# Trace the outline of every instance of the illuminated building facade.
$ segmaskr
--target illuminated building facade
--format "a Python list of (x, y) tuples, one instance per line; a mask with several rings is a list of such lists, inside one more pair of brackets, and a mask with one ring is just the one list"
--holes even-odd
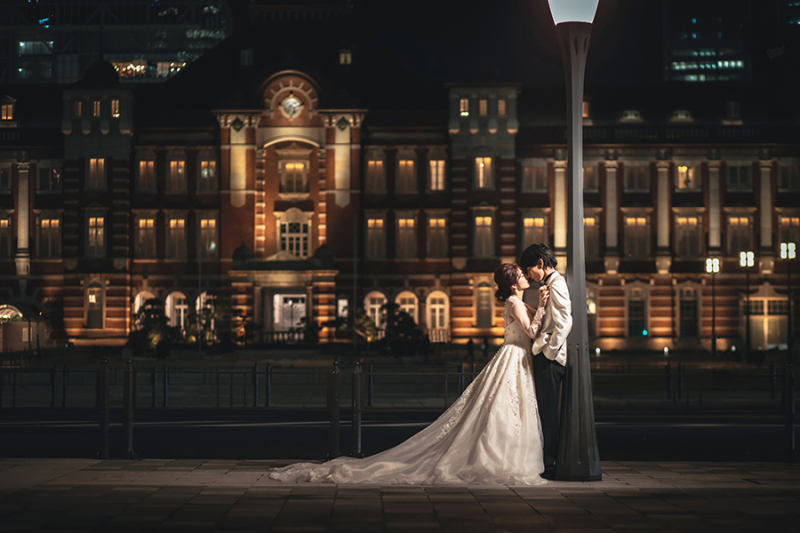
[[(164, 85), (126, 84), (107, 63), (95, 63), (80, 83), (62, 86), (10, 85), (3, 89), (0, 131), (0, 319), (42, 313), (43, 337), (81, 344), (121, 344), (134, 326), (133, 315), (148, 298), (161, 298), (173, 325), (185, 329), (192, 310), (214, 303), (231, 307), (234, 319), (215, 326), (220, 334), (242, 339), (246, 323), (257, 326), (259, 341), (279, 341), (305, 317), (321, 325), (350, 311), (354, 301), (380, 327), (382, 305), (395, 302), (435, 341), (502, 340), (502, 308), (495, 303), (492, 273), (501, 262), (514, 261), (528, 244), (543, 241), (555, 249), (562, 273), (566, 265), (566, 150), (562, 91), (514, 83), (438, 83), (390, 77), (398, 71), (381, 48), (320, 24), (315, 30), (328, 49), (313, 41), (282, 56), (274, 52), (285, 37), (275, 32), (257, 32), (224, 42)], [(595, 346), (605, 349), (708, 348), (714, 308), (719, 350), (744, 342), (745, 271), (738, 266), (740, 251), (755, 251), (757, 265), (750, 274), (751, 337), (754, 350), (786, 344), (786, 263), (778, 258), (780, 242), (800, 242), (800, 130), (780, 104), (745, 86), (709, 87), (698, 83), (688, 92), (593, 89), (584, 109), (585, 147), (584, 189), (589, 323)], [(350, 331), (323, 327), (320, 342), (349, 341)], [(705, 258), (721, 259), (713, 301)], [(265, 23), (291, 14), (259, 9)], [(333, 20), (347, 11), (329, 8)]]

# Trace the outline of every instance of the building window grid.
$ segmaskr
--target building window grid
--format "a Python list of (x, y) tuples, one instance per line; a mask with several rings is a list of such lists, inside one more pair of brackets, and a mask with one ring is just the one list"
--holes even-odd
[(731, 191), (747, 191), (752, 190), (752, 176), (751, 167), (745, 164), (739, 165), (727, 165), (727, 189)]
[(475, 160), (475, 184), (477, 188), (490, 188), (492, 185), (492, 157), (477, 157)]
[(467, 98), (461, 98), (459, 104), (459, 106), (460, 116), (464, 117), (469, 116), (469, 99)]
[(60, 257), (61, 240), (60, 221), (59, 217), (43, 215), (39, 221), (39, 232), (38, 257), (42, 259), (52, 259)]
[(111, 102), (111, 116), (114, 118), (119, 118), (120, 116), (120, 103), (119, 99), (112, 99)]
[(182, 259), (186, 258), (186, 250), (187, 246), (185, 228), (185, 218), (170, 218), (168, 222), (168, 240), (167, 257), (170, 259)]
[(479, 102), (479, 115), (482, 116), (487, 116), (488, 112), (488, 103), (486, 99), (481, 99)]
[(446, 309), (447, 307), (445, 298), (439, 297), (434, 297), (429, 300), (428, 309), (429, 320), (428, 321), (428, 327), (431, 329), (442, 329), (446, 327)]
[(416, 222), (414, 218), (404, 217), (400, 217), (397, 221), (398, 228), (397, 249), (397, 257), (401, 259), (411, 259), (417, 256)]
[(156, 188), (155, 175), (155, 161), (151, 160), (140, 160), (138, 164), (139, 170), (138, 183), (140, 192), (155, 192)]
[(369, 218), (367, 221), (367, 257), (373, 259), (383, 258), (385, 255), (385, 243), (384, 220), (381, 218)]
[(629, 258), (638, 259), (643, 259), (649, 257), (649, 230), (647, 217), (632, 217), (626, 217), (625, 222), (626, 251)]
[(686, 258), (694, 258), (699, 257), (701, 252), (700, 247), (700, 219), (696, 216), (679, 216), (677, 219), (677, 255)]
[(475, 238), (474, 255), (477, 257), (493, 257), (492, 221), (492, 216), (475, 216)]
[(442, 217), (431, 217), (428, 220), (427, 256), (433, 258), (443, 258), (447, 257), (448, 247), (446, 232), (446, 219)]
[(2, 104), (2, 110), (0, 113), (0, 120), (8, 121), (13, 120), (13, 108), (14, 108), (13, 104)]
[(92, 113), (94, 118), (99, 118), (101, 114), (101, 101), (99, 100), (94, 100), (93, 103)]
[(200, 162), (200, 172), (198, 186), (198, 191), (214, 191), (217, 187), (217, 183), (216, 160), (203, 158)]
[(214, 259), (217, 255), (217, 229), (216, 218), (201, 218), (200, 223), (200, 232), (201, 254), (201, 259)]
[(10, 219), (5, 215), (0, 216), (0, 257), (5, 259), (11, 257), (11, 230)]
[(746, 251), (751, 249), (751, 237), (750, 218), (746, 216), (728, 216), (728, 240), (729, 256), (738, 256), (741, 251)]
[(547, 179), (545, 166), (541, 165), (523, 166), (523, 175), (522, 188), (523, 192), (547, 192)]
[(505, 117), (507, 113), (506, 106), (506, 100), (504, 99), (499, 99), (498, 102), (498, 116), (501, 117)]
[(780, 216), (779, 219), (780, 242), (792, 242), (799, 246), (800, 246), (800, 216), (794, 215), (788, 216)]
[(105, 253), (104, 247), (105, 243), (104, 227), (105, 219), (103, 216), (95, 216), (93, 215), (89, 217), (88, 230), (88, 257), (104, 257)]
[(681, 191), (692, 190), (696, 190), (700, 188), (698, 172), (698, 168), (687, 165), (678, 165), (676, 168), (676, 189)]
[(384, 179), (384, 163), (382, 159), (372, 158), (367, 163), (367, 190), (370, 192), (385, 192)]
[(588, 165), (583, 167), (582, 171), (583, 183), (583, 189), (586, 191), (597, 191), (599, 188), (597, 171), (596, 167), (592, 165)]
[(82, 115), (82, 101), (78, 100), (74, 102), (73, 107), (73, 117), (76, 118), (80, 118)]
[(445, 161), (441, 159), (429, 160), (430, 178), (430, 191), (445, 191)]
[(169, 163), (169, 192), (186, 192), (186, 183), (185, 170), (186, 162), (183, 160), (171, 160)]
[(39, 176), (38, 192), (59, 192), (61, 189), (61, 169), (54, 167), (41, 167), (38, 172)]
[(105, 187), (105, 159), (101, 158), (90, 158), (89, 163), (89, 189), (101, 189)]
[(156, 255), (155, 217), (151, 216), (143, 216), (139, 218), (137, 226), (137, 258), (154, 259)]
[(309, 224), (306, 222), (282, 222), (280, 226), (280, 233), (281, 250), (300, 258), (304, 259), (308, 257), (309, 243)]
[(794, 165), (788, 165), (780, 167), (780, 172), (779, 189), (790, 191), (796, 191), (800, 190), (800, 166)]
[(595, 259), (599, 257), (599, 230), (597, 217), (592, 216), (590, 217), (584, 217), (584, 233), (586, 257), (591, 259)]
[(540, 216), (527, 216), (523, 218), (523, 237), (522, 250), (535, 243), (546, 243), (546, 222), (544, 217)]
[(624, 169), (624, 177), (625, 189), (634, 192), (642, 192), (650, 190), (650, 185), (649, 166), (645, 165), (641, 165), (639, 166), (626, 166)]
[(411, 192), (416, 189), (415, 184), (414, 161), (413, 159), (403, 158), (398, 161), (398, 173), (397, 192)]

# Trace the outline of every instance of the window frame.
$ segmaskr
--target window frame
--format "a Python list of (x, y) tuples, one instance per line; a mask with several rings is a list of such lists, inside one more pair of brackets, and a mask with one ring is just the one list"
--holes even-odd
[[(496, 246), (494, 231), (495, 227), (494, 221), (495, 217), (495, 213), (490, 211), (475, 211), (472, 215), (472, 225), (473, 229), (472, 234), (472, 256), (476, 258), (495, 258), (496, 254), (495, 250)], [(484, 223), (487, 218), (489, 221), (487, 233), (488, 235), (488, 243), (483, 244), (479, 253), (478, 227), (486, 227)], [(483, 246), (488, 247), (488, 253), (484, 253)]]
[[(136, 174), (136, 188), (137, 192), (148, 193), (156, 193), (158, 188), (157, 183), (157, 172), (156, 159), (155, 154), (149, 150), (140, 152), (136, 156), (135, 170)], [(146, 183), (143, 179), (142, 166), (143, 162), (147, 168), (147, 166), (151, 166), (151, 172), (145, 174), (145, 175), (149, 174), (150, 181)], [(149, 187), (144, 187), (145, 183)]]
[[(651, 213), (623, 213), (623, 227), (625, 258), (633, 260), (649, 260), (652, 256), (652, 245), (650, 236), (651, 226)], [(643, 250), (643, 254), (638, 253), (634, 255), (632, 251), (633, 246), (629, 236), (628, 230), (628, 226), (643, 227), (643, 243), (641, 243)], [(627, 222), (632, 219), (635, 219), (637, 223), (632, 225)], [(642, 225), (638, 224), (642, 218), (646, 222)], [(637, 251), (639, 247), (637, 241)]]
[[(524, 250), (533, 243), (543, 243), (549, 245), (548, 211), (542, 210), (533, 210), (528, 209), (520, 211), (520, 250)], [(526, 225), (528, 220), (531, 220), (531, 240), (527, 236), (529, 226)], [(540, 232), (543, 238), (537, 241), (536, 235)], [(541, 221), (541, 226), (537, 225), (537, 221)], [(542, 228), (537, 231), (536, 228)]]
[[(418, 244), (419, 240), (418, 227), (418, 217), (416, 212), (395, 212), (395, 258), (403, 260), (412, 260), (418, 258)], [(411, 234), (407, 237), (410, 242), (404, 242), (403, 234)], [(406, 225), (410, 222), (411, 226)], [(406, 223), (405, 227), (402, 222)]]
[[(164, 194), (186, 194), (188, 191), (187, 166), (187, 158), (184, 150), (178, 149), (173, 149), (168, 152), (166, 159), (166, 171), (167, 179)], [(175, 179), (175, 177), (182, 175), (182, 182)], [(181, 185), (179, 189), (176, 184)], [(175, 163), (174, 169), (172, 164)]]
[[(196, 162), (196, 192), (201, 193), (213, 193), (218, 192), (219, 188), (219, 167), (217, 155), (213, 150), (207, 149), (198, 152)], [(213, 172), (211, 176), (206, 178), (203, 177), (204, 170), (203, 166), (209, 166)], [(200, 186), (205, 183), (205, 186)]]
[[(733, 212), (727, 212), (725, 216), (726, 240), (726, 244), (729, 257), (738, 257), (741, 251), (753, 250), (753, 225), (754, 219), (753, 214), (749, 213)], [(739, 239), (737, 233), (741, 235), (742, 231), (736, 232), (732, 229), (734, 226), (741, 227), (741, 220), (747, 220), (747, 229), (745, 242), (741, 243), (737, 243)], [(738, 220), (736, 224), (731, 224), (734, 219)], [(733, 245), (738, 244), (738, 246)]]
[[(674, 257), (682, 259), (700, 259), (704, 254), (702, 239), (703, 223), (703, 214), (699, 212), (675, 212), (673, 217), (674, 221)], [(692, 233), (695, 247), (695, 254), (691, 250), (687, 249), (683, 239)], [(689, 223), (691, 219), (696, 219), (696, 223), (694, 230), (686, 229), (693, 226)], [(685, 219), (687, 223), (685, 228), (680, 222)]]
[[(36, 189), (37, 193), (50, 194), (54, 194), (61, 193), (62, 189), (62, 166), (54, 161), (40, 161), (37, 167), (37, 176)], [(49, 184), (47, 188), (42, 188), (42, 175), (43, 171), (47, 171), (50, 175)], [(54, 172), (58, 174), (57, 187), (52, 186), (53, 181), (52, 176)]]
[[(365, 158), (365, 185), (364, 183), (365, 192), (380, 194), (386, 193), (386, 169), (385, 152), (381, 149), (374, 148), (367, 151)], [(370, 167), (371, 162), (374, 163), (372, 170)], [(380, 167), (378, 172), (377, 167)]]
[[(219, 222), (219, 213), (215, 211), (196, 211), (196, 241), (198, 244), (196, 254), (199, 261), (214, 261), (219, 259), (219, 237), (220, 233)], [(213, 251), (208, 251), (208, 246), (204, 246), (203, 230), (204, 228), (203, 221), (213, 221)], [(208, 224), (206, 227), (207, 233), (211, 233), (208, 229)]]
[[(416, 193), (418, 189), (417, 184), (417, 174), (416, 155), (413, 149), (402, 149), (397, 152), (395, 167), (395, 192), (399, 194), (411, 194)], [(404, 174), (410, 173), (410, 176), (407, 176), (405, 181), (403, 178)], [(405, 170), (402, 168), (405, 166)], [(410, 171), (408, 169), (410, 165)]]
[[(300, 209), (293, 207), (284, 212), (276, 213), (277, 244), (279, 252), (286, 252), (300, 259), (306, 259), (312, 256), (312, 237), (313, 225), (312, 227), (313, 214), (301, 211)], [(294, 224), (299, 224), (301, 229), (299, 232), (289, 232), (289, 226)], [(301, 251), (300, 255), (289, 250), (292, 247), (297, 247), (297, 245)], [(284, 226), (288, 230), (284, 234)], [(301, 231), (305, 227), (306, 232)]]
[[(87, 158), (86, 173), (86, 189), (99, 191), (108, 189), (108, 174), (109, 160), (102, 157), (90, 157)], [(102, 165), (102, 171), (98, 173), (97, 169), (98, 165)]]
[[(364, 225), (365, 237), (364, 241), (365, 249), (365, 259), (376, 260), (386, 259), (387, 255), (387, 247), (386, 212), (367, 212), (365, 214)], [(376, 221), (374, 225), (370, 225), (372, 221)]]
[(4, 211), (0, 211), (0, 260), (8, 260), (14, 258), (13, 249), (13, 243), (14, 231), (12, 213), (14, 212)]
[[(548, 180), (547, 165), (544, 160), (535, 160), (530, 159), (522, 161), (522, 172), (520, 188), (521, 192), (526, 193), (530, 193), (543, 194), (548, 192)], [(530, 178), (526, 175), (530, 172)], [(536, 186), (544, 184), (541, 187)], [(542, 182), (537, 184), (540, 180)]]
[[(753, 192), (753, 173), (752, 162), (748, 161), (727, 161), (725, 168), (725, 190), (729, 192)], [(743, 185), (735, 184), (732, 183), (732, 169), (746, 170), (747, 183)], [(737, 180), (741, 181), (741, 175), (739, 175)]]
[[(674, 171), (673, 190), (677, 192), (697, 192), (702, 190), (702, 178), (701, 165), (697, 162), (679, 161), (674, 163)], [(692, 186), (686, 187), (681, 185), (681, 178), (682, 168), (686, 168), (686, 173), (692, 175)]]
[[(158, 242), (158, 220), (157, 211), (149, 210), (145, 211), (136, 211), (134, 220), (135, 240), (134, 238), (135, 250), (134, 257), (137, 259), (157, 259)], [(142, 229), (151, 229), (150, 233), (152, 241), (151, 249), (145, 248), (142, 239)], [(142, 226), (142, 222), (152, 221), (152, 226)]]
[[(171, 211), (165, 211), (165, 253), (166, 259), (175, 260), (186, 260), (188, 257), (188, 231), (189, 226), (188, 219), (188, 212), (184, 211)], [(178, 249), (176, 254), (176, 247), (173, 241), (173, 230), (172, 221), (183, 222), (183, 228), (182, 251)]]
[[(61, 212), (55, 211), (40, 211), (35, 212), (36, 218), (36, 258), (42, 260), (47, 260), (60, 259), (62, 256), (62, 220)], [(43, 253), (45, 240), (44, 235), (44, 224), (45, 220), (49, 222), (48, 240), (47, 253)], [(57, 235), (53, 240), (52, 222), (57, 221)]]
[[(448, 213), (442, 212), (426, 212), (426, 257), (433, 259), (446, 259), (449, 255), (449, 232)], [(437, 221), (442, 220), (444, 225), (438, 225), (434, 228), (441, 228), (441, 243), (436, 242), (433, 234), (435, 230), (431, 223), (435, 220)]]
[[(85, 251), (84, 256), (88, 258), (100, 259), (108, 256), (108, 218), (106, 210), (90, 209), (85, 212), (85, 225), (86, 229), (85, 234)], [(99, 245), (93, 247), (91, 243), (93, 228), (96, 233), (98, 227), (101, 231), (102, 241)], [(102, 220), (101, 225), (91, 226), (91, 220), (100, 218)]]
[[(107, 282), (103, 279), (94, 279), (85, 285), (84, 294), (84, 328), (88, 329), (101, 330), (105, 328), (106, 318), (106, 288)], [(92, 303), (99, 305), (99, 316), (100, 322), (96, 325), (92, 325)], [(93, 291), (98, 291), (95, 293), (99, 296), (94, 303), (91, 300), (91, 295)]]
[[(651, 190), (651, 171), (649, 162), (643, 164), (641, 163), (626, 162), (622, 166), (622, 179), (624, 191), (631, 193), (649, 193)], [(638, 174), (641, 170), (641, 175)]]
[[(477, 190), (490, 190), (494, 189), (495, 158), (491, 156), (474, 156), (473, 159), (473, 188)], [(486, 170), (480, 171), (481, 168), (485, 169), (487, 160), (489, 168), (487, 177)], [(479, 183), (482, 175), (485, 179), (485, 184)]]

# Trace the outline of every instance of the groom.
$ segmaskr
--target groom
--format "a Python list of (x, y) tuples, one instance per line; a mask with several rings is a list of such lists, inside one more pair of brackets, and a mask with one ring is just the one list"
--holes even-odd
[[(540, 331), (533, 343), (532, 349), (535, 387), (543, 434), (545, 470), (541, 477), (550, 480), (554, 479), (559, 440), (559, 413), (558, 406), (561, 386), (565, 373), (567, 347), (566, 341), (573, 324), (570, 296), (565, 279), (555, 269), (557, 261), (552, 250), (544, 244), (533, 244), (524, 250), (519, 260), (519, 264), (527, 277), (550, 290), (550, 297), (547, 303)], [(535, 301), (538, 302), (538, 295), (534, 295)]]

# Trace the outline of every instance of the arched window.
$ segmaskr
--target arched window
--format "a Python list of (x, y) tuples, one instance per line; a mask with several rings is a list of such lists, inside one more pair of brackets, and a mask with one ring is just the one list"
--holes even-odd
[(441, 291), (434, 291), (428, 295), (426, 301), (428, 334), (432, 342), (447, 342), (449, 339), (449, 300), (448, 295)]
[(492, 287), (487, 283), (482, 283), (477, 287), (475, 296), (476, 306), (476, 326), (480, 328), (489, 328), (493, 326), (493, 304)]
[(187, 298), (185, 294), (176, 291), (171, 293), (167, 296), (165, 312), (169, 320), (170, 327), (180, 327), (182, 330), (186, 328), (188, 311)]
[(280, 251), (287, 252), (301, 259), (309, 257), (311, 234), (311, 225), (309, 216), (296, 208), (291, 208), (278, 218), (278, 239)]
[(381, 309), (387, 302), (385, 295), (377, 291), (372, 291), (364, 298), (364, 307), (368, 316), (373, 322), (377, 328), (382, 328), (384, 325), (384, 319)]
[(398, 305), (399, 311), (405, 312), (413, 319), (415, 323), (418, 323), (418, 298), (412, 291), (402, 291), (395, 299), (395, 304)]
[(134, 305), (134, 314), (138, 314), (139, 311), (146, 301), (156, 298), (152, 293), (146, 291), (142, 291), (136, 294)]

